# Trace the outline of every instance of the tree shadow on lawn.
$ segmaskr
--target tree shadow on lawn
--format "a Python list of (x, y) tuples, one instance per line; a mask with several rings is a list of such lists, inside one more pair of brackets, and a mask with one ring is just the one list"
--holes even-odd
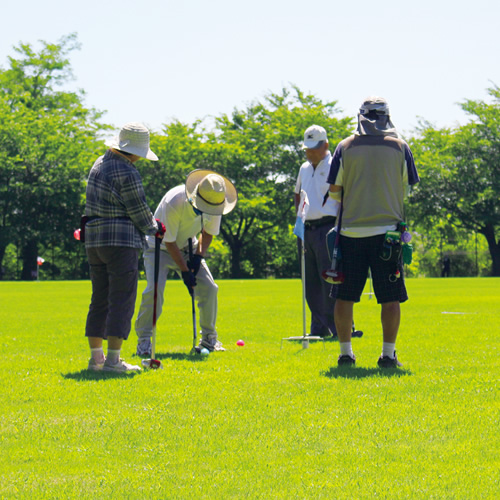
[(400, 377), (414, 375), (410, 370), (397, 368), (374, 368), (352, 367), (337, 367), (332, 367), (327, 371), (321, 372), (321, 375), (329, 378), (337, 378), (360, 379), (370, 377)]

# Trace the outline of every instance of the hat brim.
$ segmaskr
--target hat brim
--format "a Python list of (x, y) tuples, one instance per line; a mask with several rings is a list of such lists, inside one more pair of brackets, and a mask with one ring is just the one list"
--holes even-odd
[(321, 140), (319, 141), (304, 141), (302, 148), (302, 149), (306, 150), (307, 149), (316, 149), (320, 148), (323, 144), (327, 142), (326, 140)]
[[(226, 177), (214, 171), (202, 169), (198, 169), (191, 172), (187, 177), (185, 187), (187, 199), (195, 208), (209, 215), (225, 215), (233, 210), (237, 203), (238, 196), (237, 191), (233, 183)], [(197, 189), (200, 182), (209, 174), (214, 174), (219, 176), (224, 179), (226, 189), (224, 202), (219, 205), (212, 205), (208, 203), (199, 196), (198, 197)]]
[(143, 148), (137, 148), (130, 145), (120, 145), (119, 137), (117, 136), (110, 140), (105, 141), (105, 145), (110, 148), (136, 155), (143, 158), (153, 161), (158, 161), (157, 155), (148, 148), (147, 150)]

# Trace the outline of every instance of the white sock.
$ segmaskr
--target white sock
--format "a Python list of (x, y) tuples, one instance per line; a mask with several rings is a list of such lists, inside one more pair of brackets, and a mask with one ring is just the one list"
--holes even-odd
[(382, 355), (384, 357), (388, 357), (392, 359), (394, 359), (395, 347), (395, 343), (389, 343), (383, 342), (383, 346)]
[(104, 356), (103, 349), (104, 348), (101, 347), (97, 348), (91, 348), (91, 358), (98, 364), (103, 364), (105, 360)]
[(107, 360), (108, 360), (110, 364), (114, 364), (118, 363), (120, 355), (120, 349), (116, 350), (108, 349)]
[(339, 343), (340, 347), (340, 354), (343, 355), (348, 355), (352, 357), (354, 357), (354, 354), (353, 354), (351, 341), (347, 341), (349, 342)]

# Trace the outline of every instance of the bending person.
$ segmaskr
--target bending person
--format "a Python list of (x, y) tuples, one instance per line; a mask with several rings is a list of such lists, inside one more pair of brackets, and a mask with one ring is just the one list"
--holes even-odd
[[(188, 175), (185, 185), (180, 185), (168, 191), (159, 204), (154, 215), (164, 224), (166, 229), (161, 250), (157, 294), (157, 319), (160, 317), (164, 300), (164, 291), (169, 270), (173, 270), (181, 276), (190, 294), (193, 292), (198, 305), (201, 337), (197, 350), (205, 348), (212, 352), (225, 350), (218, 338), (216, 328), (218, 287), (213, 278), (204, 258), (214, 236), (219, 234), (221, 216), (230, 212), (237, 204), (237, 192), (232, 182), (220, 175), (208, 170), (195, 170)], [(136, 332), (138, 336), (137, 354), (142, 357), (150, 357), (152, 329), (154, 290), (154, 238), (148, 238), (149, 247), (144, 253), (144, 262), (147, 280), (147, 285), (142, 295), (142, 301), (135, 325)], [(188, 242), (193, 238), (193, 261), (189, 260)], [(200, 233), (199, 239), (195, 238)]]

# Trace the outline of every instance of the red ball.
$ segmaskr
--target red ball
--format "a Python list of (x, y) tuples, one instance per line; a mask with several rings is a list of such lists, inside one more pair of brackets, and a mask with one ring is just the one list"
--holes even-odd
[(238, 340), (236, 344), (239, 346), (244, 346), (245, 344), (245, 342), (244, 341), (240, 339), (241, 340)]

